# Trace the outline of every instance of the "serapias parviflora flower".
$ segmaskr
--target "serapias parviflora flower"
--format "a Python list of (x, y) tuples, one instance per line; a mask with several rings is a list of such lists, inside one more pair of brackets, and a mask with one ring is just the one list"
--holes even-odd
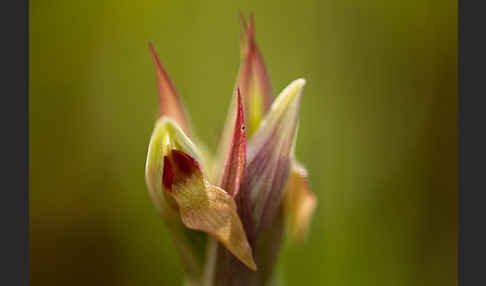
[[(298, 116), (305, 79), (297, 79), (284, 89), (274, 101), (269, 78), (254, 38), (254, 22), (252, 17), (249, 24), (243, 21), (246, 40), (243, 44), (242, 61), (234, 94), (215, 159), (203, 158), (194, 138), (194, 134), (185, 110), (172, 82), (150, 43), (150, 47), (157, 72), (160, 108), (160, 113), (150, 140), (146, 164), (146, 180), (151, 198), (167, 224), (175, 239), (179, 239), (184, 242), (175, 242), (184, 262), (186, 273), (196, 281), (201, 275), (203, 264), (216, 262), (198, 262), (196, 257), (205, 251), (199, 246), (189, 246), (193, 233), (184, 231), (184, 228), (205, 233), (219, 241), (230, 253), (250, 269), (257, 271), (258, 255), (255, 251), (259, 236), (267, 231), (282, 212), (293, 235), (304, 238), (316, 202), (307, 182), (307, 171), (296, 161), (294, 153), (298, 124)], [(249, 125), (245, 124), (245, 118), (249, 118)]]

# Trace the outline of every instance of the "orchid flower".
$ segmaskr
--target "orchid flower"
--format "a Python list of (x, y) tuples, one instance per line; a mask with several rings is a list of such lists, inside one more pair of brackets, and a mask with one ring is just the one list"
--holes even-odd
[(252, 16), (248, 24), (243, 18), (244, 38), (242, 45), (242, 60), (235, 90), (215, 158), (206, 158), (202, 153), (186, 112), (174, 85), (151, 44), (150, 48), (156, 68), (160, 108), (159, 116), (150, 140), (145, 170), (147, 186), (154, 205), (165, 221), (183, 263), (188, 285), (266, 285), (272, 281), (273, 271), (284, 235), (284, 228), (287, 224), (290, 235), (300, 241), (305, 237), (316, 201), (307, 181), (307, 171), (295, 158), (295, 147), (301, 98), (305, 80), (300, 78), (292, 82), (274, 99), (270, 82), (262, 57), (254, 38), (255, 30)]

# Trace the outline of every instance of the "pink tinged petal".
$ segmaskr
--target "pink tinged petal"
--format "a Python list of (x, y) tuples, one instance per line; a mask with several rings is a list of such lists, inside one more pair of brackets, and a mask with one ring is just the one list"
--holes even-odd
[[(245, 173), (246, 165), (246, 134), (245, 121), (241, 94), (239, 88), (237, 88), (236, 99), (236, 106), (234, 97), (232, 106), (235, 111), (231, 113), (233, 121), (233, 127), (231, 141), (228, 142), (229, 146), (227, 148), (223, 169), (219, 180), (220, 186), (228, 192), (231, 196), (235, 197), (238, 193), (241, 183)], [(212, 272), (209, 276), (211, 280), (207, 285), (232, 285), (237, 281), (246, 285), (253, 285), (248, 283), (243, 277), (255, 276), (250, 270), (230, 253), (225, 246), (218, 244), (212, 249), (214, 259), (216, 259), (216, 264), (213, 264)], [(229, 119), (227, 122), (230, 123)]]
[[(269, 109), (273, 100), (272, 89), (268, 75), (261, 55), (254, 38), (254, 22), (252, 17), (248, 26), (243, 16), (241, 16), (245, 39), (242, 43), (242, 57), (236, 85), (241, 91), (246, 129), (246, 135), (249, 140), (258, 127), (262, 118)], [(234, 132), (234, 119), (237, 112), (237, 103), (234, 96), (228, 111), (218, 147), (217, 156), (212, 168), (213, 179), (217, 180), (221, 178), (221, 172), (224, 168), (226, 157), (231, 144), (232, 137)]]
[(248, 146), (247, 165), (247, 175), (243, 181), (238, 200), (241, 204), (242, 210), (240, 210), (244, 225), (251, 240), (268, 227), (274, 220), (283, 199), (284, 189), (290, 170), (292, 148), (294, 144), (298, 125), (298, 115), (302, 90), (305, 82), (302, 78), (291, 83), (279, 96), (275, 101)]
[(249, 24), (246, 23), (245, 19), (241, 17), (244, 31), (246, 35), (246, 39), (243, 44), (242, 50), (243, 56), (242, 62), (240, 68), (237, 84), (241, 89), (244, 98), (243, 102), (245, 115), (249, 123), (249, 137), (253, 134), (258, 127), (260, 121), (271, 105), (273, 98), (271, 82), (266, 69), (263, 58), (256, 44), (255, 37), (255, 28), (253, 15), (251, 15)]
[(190, 128), (188, 119), (182, 103), (175, 88), (173, 83), (169, 77), (160, 60), (156, 53), (152, 43), (149, 43), (150, 50), (153, 58), (157, 73), (157, 80), (159, 97), (160, 111), (160, 117), (167, 116), (171, 118), (180, 125), (183, 130), (186, 134), (190, 135)]
[(220, 186), (227, 191), (227, 193), (234, 197), (238, 194), (242, 178), (243, 178), (246, 166), (246, 139), (245, 122), (242, 101), (239, 87), (237, 90), (237, 110), (232, 139), (226, 158), (220, 181)]

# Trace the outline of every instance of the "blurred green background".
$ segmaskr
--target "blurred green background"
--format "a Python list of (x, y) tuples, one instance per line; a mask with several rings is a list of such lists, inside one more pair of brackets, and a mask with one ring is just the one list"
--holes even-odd
[(183, 272), (177, 254), (162, 222), (152, 205), (145, 186), (144, 167), (149, 139), (157, 116), (158, 107), (155, 71), (147, 44), (151, 40), (175, 83), (189, 111), (197, 133), (214, 151), (225, 118), (239, 65), (240, 12), (255, 12), (257, 42), (262, 50), (276, 93), (299, 76), (308, 79), (302, 103), (297, 155), (309, 170), (311, 185), (319, 200), (308, 241), (302, 245), (287, 244), (279, 268), (287, 285), (457, 285), (457, 1), (378, 1), (323, 0), (317, 1), (52, 1), (32, 0), (30, 5), (30, 268), (32, 285), (181, 285)]

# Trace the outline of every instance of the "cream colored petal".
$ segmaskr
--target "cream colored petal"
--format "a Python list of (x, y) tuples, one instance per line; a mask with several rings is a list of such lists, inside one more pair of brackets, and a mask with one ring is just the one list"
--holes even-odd
[(297, 163), (293, 162), (290, 176), (285, 189), (284, 207), (286, 218), (292, 238), (298, 241), (303, 241), (306, 237), (313, 214), (317, 204), (317, 201), (315, 196), (311, 190), (307, 180), (307, 171)]
[(253, 258), (252, 252), (242, 225), (237, 213), (236, 205), (232, 197), (220, 188), (209, 183), (202, 175), (194, 174), (193, 177), (179, 184), (174, 184), (172, 194), (179, 206), (180, 215), (183, 223), (188, 228), (201, 231), (206, 232), (214, 237), (220, 242), (235, 256), (252, 270), (258, 269)]

